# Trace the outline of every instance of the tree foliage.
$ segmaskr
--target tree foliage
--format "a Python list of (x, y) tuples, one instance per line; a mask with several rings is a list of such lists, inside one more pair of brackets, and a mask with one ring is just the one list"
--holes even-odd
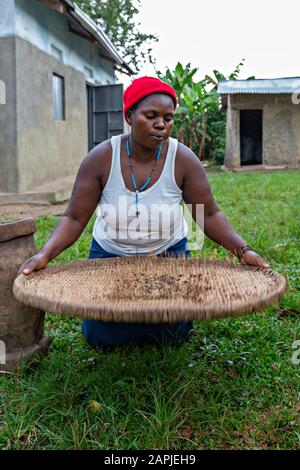
[(95, 21), (97, 25), (103, 28), (105, 32), (110, 38), (124, 60), (128, 63), (138, 72), (142, 64), (147, 62), (154, 63), (152, 52), (153, 43), (159, 39), (154, 35), (141, 32), (135, 18), (139, 10), (140, 0), (76, 0), (77, 5)]

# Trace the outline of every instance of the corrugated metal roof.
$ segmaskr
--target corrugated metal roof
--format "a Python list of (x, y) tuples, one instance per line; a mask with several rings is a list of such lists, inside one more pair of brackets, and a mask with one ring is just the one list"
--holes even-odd
[(244, 80), (229, 80), (220, 82), (217, 89), (218, 93), (223, 94), (285, 94), (300, 93), (300, 77), (287, 77), (285, 78), (264, 79)]

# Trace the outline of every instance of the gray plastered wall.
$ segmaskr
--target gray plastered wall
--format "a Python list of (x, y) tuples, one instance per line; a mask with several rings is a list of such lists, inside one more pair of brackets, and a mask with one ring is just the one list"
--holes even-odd
[[(17, 119), (19, 192), (33, 189), (34, 186), (63, 177), (70, 176), (76, 173), (81, 162), (87, 152), (88, 145), (86, 84), (84, 74), (77, 71), (45, 53), (23, 39), (16, 38), (17, 88)], [(53, 119), (52, 77), (54, 73), (64, 77), (65, 91), (65, 121), (57, 121)]]
[[(84, 74), (64, 64), (23, 39), (16, 37), (0, 38), (0, 61), (1, 79), (6, 83), (6, 104), (0, 104), (0, 192), (20, 192), (33, 190), (38, 186), (62, 177), (70, 176), (76, 174), (81, 161), (86, 155), (88, 146), (87, 127), (87, 114), (86, 81)], [(53, 73), (63, 76), (65, 81), (65, 121), (54, 121), (53, 115), (52, 79)]]

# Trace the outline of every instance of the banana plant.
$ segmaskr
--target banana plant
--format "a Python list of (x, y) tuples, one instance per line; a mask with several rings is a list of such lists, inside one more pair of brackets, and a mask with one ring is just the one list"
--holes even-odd
[[(198, 68), (193, 68), (189, 62), (185, 67), (179, 61), (173, 71), (168, 68), (164, 74), (157, 71), (158, 76), (172, 86), (177, 93), (179, 104), (176, 111), (174, 121), (174, 130), (179, 140), (187, 145), (198, 155), (199, 159), (214, 159), (221, 164), (224, 157), (225, 143), (225, 133), (226, 119), (225, 114), (221, 107), (219, 94), (216, 92), (219, 81), (226, 79), (225, 75), (217, 70), (213, 71), (213, 77), (206, 75), (204, 79), (199, 81), (195, 81), (195, 75), (198, 71)], [(236, 80), (244, 63), (244, 58), (235, 68), (233, 72), (227, 78)], [(255, 77), (248, 77), (251, 79)]]
[(179, 98), (182, 98), (184, 87), (193, 83), (193, 78), (195, 74), (198, 70), (197, 68), (191, 68), (191, 64), (189, 62), (185, 67), (179, 62), (178, 62), (173, 72), (168, 68), (164, 74), (158, 71), (157, 72), (158, 76), (163, 80), (169, 83), (175, 90)]

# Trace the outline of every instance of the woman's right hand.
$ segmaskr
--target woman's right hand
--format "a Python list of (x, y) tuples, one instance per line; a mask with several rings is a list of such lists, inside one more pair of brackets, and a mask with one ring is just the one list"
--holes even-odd
[(48, 263), (48, 258), (43, 254), (39, 253), (25, 261), (20, 267), (17, 273), (17, 277), (21, 274), (23, 274), (27, 275), (36, 270), (42, 269), (46, 268)]

